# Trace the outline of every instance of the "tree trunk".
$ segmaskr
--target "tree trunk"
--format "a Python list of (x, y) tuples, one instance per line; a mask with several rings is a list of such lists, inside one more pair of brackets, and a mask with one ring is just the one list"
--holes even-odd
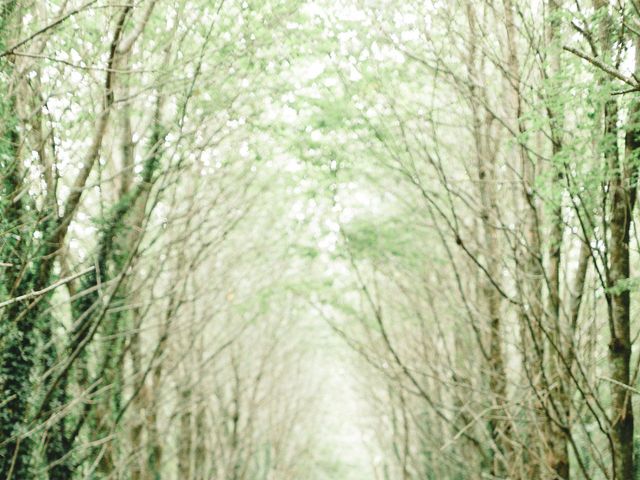
[[(615, 480), (631, 480), (634, 474), (633, 442), (634, 430), (634, 420), (632, 406), (632, 395), (629, 387), (631, 378), (630, 373), (631, 344), (630, 327), (630, 292), (628, 282), (630, 278), (630, 265), (629, 250), (631, 222), (636, 196), (638, 170), (637, 163), (640, 150), (640, 135), (637, 124), (640, 113), (640, 106), (636, 100), (631, 109), (626, 130), (624, 164), (619, 156), (610, 156), (612, 178), (610, 183), (611, 209), (611, 235), (609, 249), (609, 269), (608, 286), (610, 290), (610, 321), (611, 337), (609, 347), (610, 370), (612, 381), (612, 408), (611, 417), (612, 427), (611, 436), (613, 448), (614, 476)], [(615, 122), (618, 115), (607, 118), (606, 123), (611, 133), (615, 133)], [(636, 54), (636, 72), (640, 71), (640, 52)], [(635, 40), (636, 53), (640, 46), (640, 41)]]

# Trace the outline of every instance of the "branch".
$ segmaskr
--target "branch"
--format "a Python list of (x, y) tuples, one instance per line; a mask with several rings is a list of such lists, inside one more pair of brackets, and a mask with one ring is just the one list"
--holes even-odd
[(634, 394), (640, 395), (640, 391), (628, 385), (613, 379), (612, 378), (600, 376), (599, 379), (616, 385), (625, 389)]
[(0, 309), (20, 301), (43, 295), (90, 272), (96, 267), (92, 266), (76, 274), (66, 278), (62, 279), (47, 287), (41, 290), (25, 294), (8, 300), (0, 303)]
[(585, 53), (571, 47), (567, 46), (563, 46), (563, 49), (587, 61), (599, 69), (620, 80), (635, 88), (634, 90), (640, 89), (640, 84), (632, 78), (624, 75), (596, 58), (590, 56)]
[(143, 17), (136, 27), (131, 33), (128, 37), (123, 38), (121, 45), (118, 48), (118, 53), (123, 54), (128, 53), (139, 36), (144, 30), (150, 17), (153, 10), (158, 0), (151, 0), (148, 5), (146, 11), (144, 12)]
[(0, 53), (0, 58), (4, 57), (12, 53), (17, 49), (22, 46), (34, 39), (36, 37), (44, 33), (62, 23), (71, 17), (77, 14), (86, 9), (98, 1), (96, 0), (92, 0), (84, 5), (72, 11), (61, 17), (57, 20), (46, 26), (37, 31), (25, 39), (12, 46)]

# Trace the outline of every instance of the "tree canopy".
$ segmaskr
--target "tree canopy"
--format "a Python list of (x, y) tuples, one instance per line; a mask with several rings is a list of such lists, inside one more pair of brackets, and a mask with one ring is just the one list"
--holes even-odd
[(639, 399), (640, 269), (637, 193), (640, 170), (640, 4), (635, 0), (334, 0), (3, 0), (0, 8), (0, 479), (438, 480), (487, 479), (631, 480), (640, 478)]

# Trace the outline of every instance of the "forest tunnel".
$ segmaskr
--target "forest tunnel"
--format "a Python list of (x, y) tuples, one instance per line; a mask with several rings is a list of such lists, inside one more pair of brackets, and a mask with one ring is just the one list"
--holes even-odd
[(637, 419), (640, 246), (635, 222), (639, 173), (640, 9), (635, 0), (408, 0), (126, 0), (4, 0), (0, 6), (0, 438), (0, 479), (261, 480), (557, 479), (630, 480), (639, 478)]

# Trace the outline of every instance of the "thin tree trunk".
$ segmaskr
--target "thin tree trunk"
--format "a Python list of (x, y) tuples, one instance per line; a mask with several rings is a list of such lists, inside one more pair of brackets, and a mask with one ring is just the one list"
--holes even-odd
[[(630, 276), (629, 248), (632, 213), (636, 198), (637, 169), (636, 158), (640, 145), (636, 124), (638, 116), (638, 102), (631, 107), (625, 141), (625, 159), (624, 162), (617, 146), (619, 113), (617, 99), (610, 97), (604, 104), (604, 131), (605, 139), (604, 156), (609, 173), (609, 199), (610, 205), (609, 218), (610, 234), (607, 247), (608, 263), (606, 270), (606, 294), (607, 298), (610, 336), (609, 351), (609, 368), (612, 381), (611, 388), (610, 436), (612, 448), (613, 480), (632, 480), (634, 472), (633, 443), (634, 422), (631, 391), (627, 388), (630, 381), (631, 340), (630, 335), (630, 295), (628, 281)], [(607, 62), (612, 56), (614, 47), (612, 23), (608, 11), (608, 3), (603, 0), (596, 0), (595, 7), (604, 14), (600, 35), (601, 48)], [(636, 72), (639, 71), (640, 55), (636, 54)], [(636, 41), (636, 49), (640, 44)]]
[[(628, 282), (630, 278), (630, 266), (629, 249), (631, 224), (637, 189), (637, 156), (640, 151), (640, 137), (637, 126), (640, 109), (637, 101), (632, 107), (629, 117), (625, 141), (625, 158), (624, 165), (619, 157), (612, 157), (611, 172), (613, 177), (610, 184), (611, 206), (611, 235), (609, 249), (610, 260), (608, 284), (611, 294), (610, 322), (611, 336), (609, 351), (611, 378), (615, 381), (612, 385), (612, 430), (611, 434), (614, 453), (614, 479), (619, 480), (632, 480), (634, 473), (633, 441), (634, 433), (634, 419), (632, 405), (632, 395), (629, 387), (631, 378), (630, 369), (631, 347), (630, 322), (630, 292)], [(640, 72), (640, 41), (636, 40), (636, 72)], [(615, 133), (613, 121), (618, 117), (611, 117), (607, 123)]]
[(564, 227), (562, 196), (564, 169), (558, 157), (562, 153), (563, 145), (564, 113), (562, 105), (552, 106), (561, 103), (557, 98), (561, 90), (558, 78), (561, 70), (561, 60), (557, 40), (560, 35), (559, 6), (556, 0), (548, 0), (549, 22), (548, 55), (550, 59), (550, 77), (552, 90), (547, 107), (549, 118), (553, 159), (552, 166), (553, 172), (551, 189), (552, 195), (551, 228), (548, 251), (549, 264), (547, 276), (548, 296), (547, 314), (549, 318), (549, 329), (553, 345), (549, 352), (550, 384), (554, 386), (554, 391), (549, 393), (550, 401), (546, 407), (547, 414), (554, 417), (546, 426), (546, 464), (558, 479), (570, 479), (570, 470), (568, 440), (569, 431), (570, 401), (567, 390), (567, 376), (563, 360), (566, 360), (565, 337), (570, 332), (562, 328), (560, 312), (560, 272)]
[(472, 131), (474, 139), (479, 192), (480, 196), (482, 249), (488, 274), (481, 279), (481, 294), (486, 305), (486, 310), (489, 321), (489, 359), (488, 363), (489, 377), (489, 387), (495, 412), (489, 418), (488, 424), (492, 441), (491, 449), (492, 453), (491, 470), (492, 475), (499, 475), (505, 470), (504, 460), (508, 446), (509, 427), (507, 422), (496, 419), (507, 416), (503, 411), (506, 407), (506, 379), (502, 347), (501, 302), (500, 294), (492, 282), (496, 282), (499, 277), (497, 223), (495, 191), (495, 158), (489, 150), (489, 137), (490, 121), (481, 114), (481, 102), (477, 101), (477, 96), (485, 97), (485, 92), (475, 86), (481, 71), (482, 62), (478, 62), (478, 53), (476, 47), (478, 41), (477, 22), (473, 6), (468, 3), (466, 11), (470, 34), (467, 66), (471, 85), (470, 97), (473, 119)]

